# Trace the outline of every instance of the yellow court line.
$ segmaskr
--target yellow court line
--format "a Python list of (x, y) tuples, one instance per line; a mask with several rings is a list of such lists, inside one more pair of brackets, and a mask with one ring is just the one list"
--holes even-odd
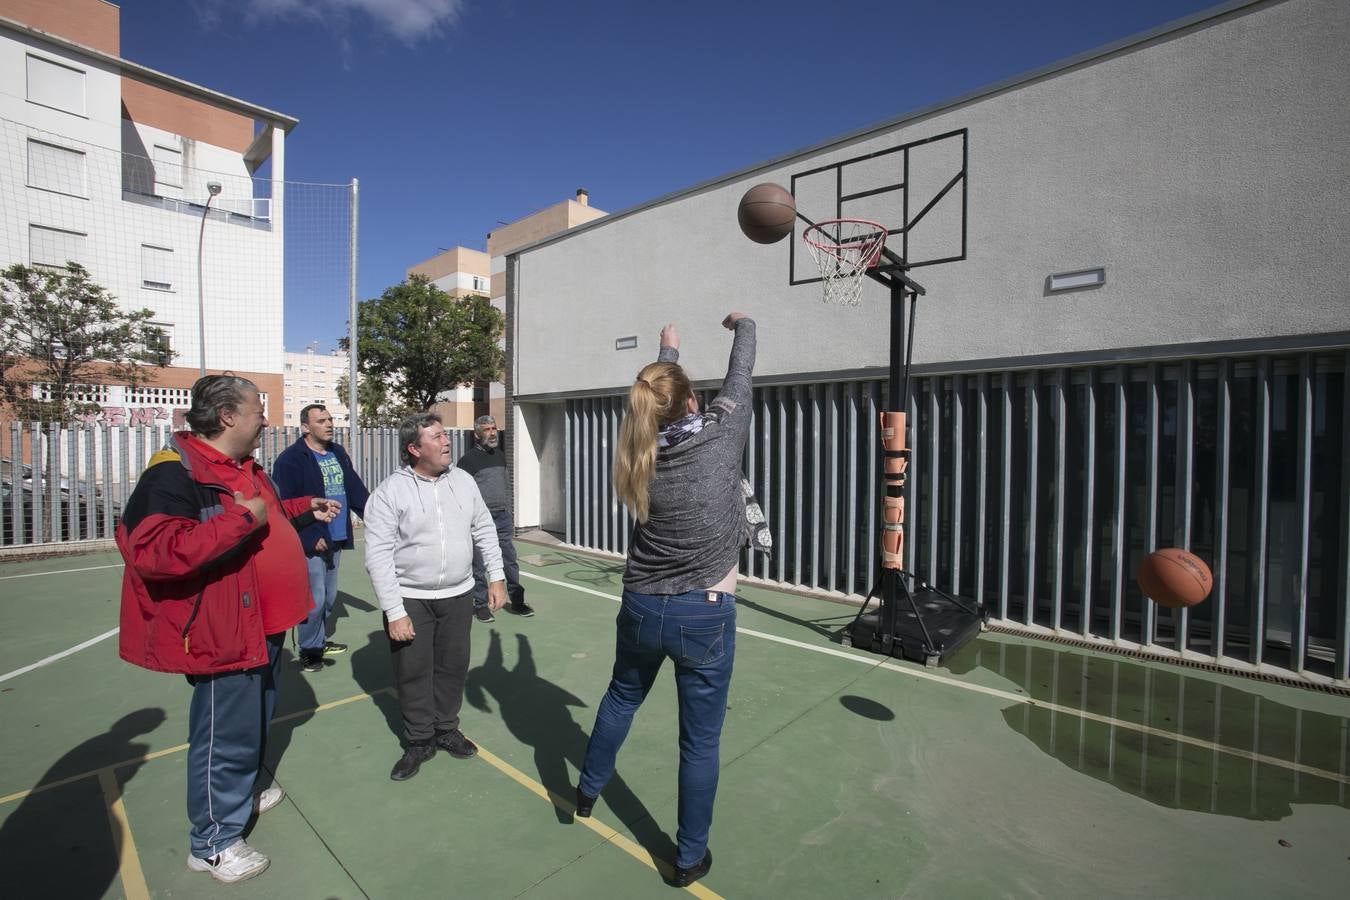
[(121, 795), (113, 768), (100, 769), (97, 774), (107, 805), (109, 821), (119, 858), (119, 874), (127, 900), (149, 900), (150, 895), (135, 845), (130, 823), (126, 815)]
[[(669, 880), (673, 873), (669, 862), (652, 857), (649, 852), (627, 837), (593, 817), (575, 817), (575, 805), (572, 800), (557, 795), (516, 768), (484, 748), (480, 742), (478, 755), (486, 762), (531, 792), (560, 809), (574, 816), (574, 821), (583, 824), (607, 841), (617, 846), (631, 856)], [(684, 889), (705, 900), (723, 900), (719, 895), (697, 882)]]
[[(33, 794), (40, 793), (92, 777), (99, 776), (105, 769), (114, 770), (129, 765), (140, 764), (184, 751), (190, 746), (186, 743), (178, 745), (58, 780), (41, 784), (29, 789), (0, 797), (0, 805), (23, 799)], [(311, 709), (299, 711), (274, 718), (273, 723), (282, 722), (328, 710), (364, 699), (372, 699), (379, 694), (395, 694), (395, 688), (385, 687), (372, 692), (359, 694), (320, 705)]]

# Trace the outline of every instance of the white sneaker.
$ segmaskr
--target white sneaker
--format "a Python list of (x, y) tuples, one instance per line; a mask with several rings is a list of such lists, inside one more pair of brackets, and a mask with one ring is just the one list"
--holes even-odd
[(275, 807), (284, 798), (285, 794), (283, 788), (272, 786), (254, 795), (253, 808), (254, 815), (260, 815)]
[(211, 859), (202, 859), (189, 855), (186, 863), (191, 871), (208, 872), (218, 881), (225, 883), (235, 883), (255, 876), (266, 870), (270, 863), (270, 859), (241, 840), (231, 845)]

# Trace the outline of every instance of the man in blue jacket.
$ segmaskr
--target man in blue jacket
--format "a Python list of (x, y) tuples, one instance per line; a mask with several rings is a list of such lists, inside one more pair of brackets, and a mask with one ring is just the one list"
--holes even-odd
[(301, 543), (305, 553), (314, 607), (299, 628), (300, 662), (306, 672), (322, 671), (324, 655), (346, 652), (347, 645), (330, 640), (326, 624), (336, 599), (339, 557), (342, 550), (354, 547), (350, 511), (364, 516), (368, 490), (352, 467), (350, 459), (344, 448), (333, 441), (334, 428), (332, 416), (322, 404), (309, 404), (300, 411), (302, 437), (276, 457), (272, 473), (273, 481), (282, 499), (304, 496), (328, 497), (341, 503), (342, 511), (328, 524), (317, 522), (300, 531)]

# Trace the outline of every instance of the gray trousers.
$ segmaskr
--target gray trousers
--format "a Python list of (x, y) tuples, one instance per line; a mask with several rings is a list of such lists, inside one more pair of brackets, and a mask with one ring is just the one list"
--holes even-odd
[(459, 596), (437, 599), (404, 598), (404, 604), (415, 633), (415, 639), (409, 642), (389, 641), (406, 741), (410, 744), (430, 742), (436, 734), (458, 728), (470, 653), (470, 632), (473, 615), (471, 592)]

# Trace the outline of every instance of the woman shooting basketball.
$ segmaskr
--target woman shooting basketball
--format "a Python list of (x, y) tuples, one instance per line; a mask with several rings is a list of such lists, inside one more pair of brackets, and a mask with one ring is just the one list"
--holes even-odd
[(636, 520), (625, 572), (622, 604), (617, 619), (617, 647), (612, 679), (598, 710), (577, 788), (577, 815), (586, 816), (614, 771), (615, 760), (636, 711), (646, 697), (666, 656), (674, 661), (679, 709), (679, 801), (676, 868), (671, 882), (681, 888), (706, 875), (713, 861), (707, 843), (719, 773), (719, 746), (735, 649), (735, 593), (739, 555), (748, 533), (740, 467), (753, 412), (751, 378), (755, 355), (755, 322), (741, 313), (730, 313), (721, 324), (735, 333), (724, 386), (705, 411), (700, 411), (686, 374), (677, 363), (679, 340), (673, 323), (662, 330), (658, 361), (643, 368), (630, 390), (627, 411), (620, 428), (614, 475), (617, 492)]

